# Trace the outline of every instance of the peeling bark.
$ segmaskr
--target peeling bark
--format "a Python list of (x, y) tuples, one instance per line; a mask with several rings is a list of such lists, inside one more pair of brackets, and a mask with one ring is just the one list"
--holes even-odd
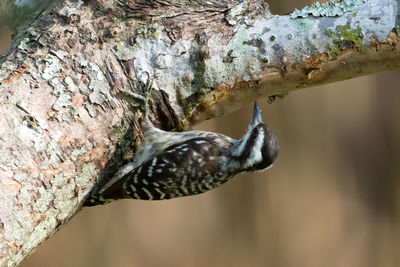
[(141, 103), (126, 96), (132, 93), (141, 94), (149, 72), (154, 79), (154, 89), (151, 98), (151, 119), (156, 126), (167, 130), (187, 128), (203, 120), (229, 113), (252, 99), (283, 94), (289, 91), (399, 67), (398, 0), (360, 1), (338, 14), (323, 11), (315, 18), (310, 11), (293, 13), (289, 16), (276, 16), (269, 13), (267, 5), (262, 1), (185, 1), (131, 0), (127, 1), (93, 1), (85, 3), (78, 1), (55, 3), (39, 15), (28, 27), (17, 34), (10, 49), (0, 59), (0, 266), (15, 266), (78, 211), (95, 182), (107, 181), (117, 168), (133, 158), (136, 145), (140, 138)]

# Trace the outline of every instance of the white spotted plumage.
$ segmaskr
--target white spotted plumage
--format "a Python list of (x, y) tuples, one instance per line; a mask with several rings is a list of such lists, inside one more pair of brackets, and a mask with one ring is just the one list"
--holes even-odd
[(277, 139), (268, 126), (263, 123), (257, 103), (255, 103), (254, 108), (253, 118), (243, 137), (237, 140), (221, 134), (203, 131), (177, 132), (169, 132), (158, 129), (153, 126), (146, 115), (142, 125), (144, 138), (136, 153), (134, 161), (123, 166), (112, 179), (96, 192), (92, 194), (92, 201), (89, 201), (89, 205), (102, 204), (119, 198), (131, 198), (151, 200), (160, 200), (203, 193), (224, 183), (238, 173), (246, 171), (255, 171), (265, 169), (272, 165), (278, 153), (278, 144)]

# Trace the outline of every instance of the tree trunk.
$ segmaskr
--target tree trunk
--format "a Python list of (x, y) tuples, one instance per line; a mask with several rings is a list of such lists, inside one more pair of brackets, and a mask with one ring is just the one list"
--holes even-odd
[(0, 59), (0, 266), (13, 266), (21, 261), (79, 210), (96, 181), (109, 179), (118, 167), (133, 159), (136, 144), (142, 136), (140, 127), (142, 102), (127, 96), (135, 93), (140, 95), (147, 80), (147, 71), (154, 80), (150, 106), (151, 119), (156, 126), (168, 130), (183, 130), (203, 120), (226, 114), (257, 98), (285, 95), (289, 91), (399, 67), (400, 61), (398, 28), (399, 22), (398, 1), (392, 0), (349, 1), (313, 7), (284, 16), (276, 16), (269, 13), (267, 5), (261, 0), (233, 1), (214, 1), (129, 0), (125, 1), (68, 1), (54, 4), (41, 13), (16, 35), (10, 48)]

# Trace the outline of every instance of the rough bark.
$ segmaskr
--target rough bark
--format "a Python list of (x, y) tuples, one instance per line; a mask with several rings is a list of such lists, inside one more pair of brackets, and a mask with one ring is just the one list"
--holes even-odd
[(265, 2), (255, 0), (241, 1), (206, 1), (132, 0), (128, 1), (70, 1), (55, 3), (35, 18), (32, 23), (17, 34), (10, 49), (0, 59), (0, 266), (13, 266), (23, 259), (78, 211), (96, 181), (107, 180), (117, 168), (133, 158), (136, 143), (140, 140), (141, 101), (136, 102), (127, 96), (131, 91), (141, 94), (148, 72), (154, 79), (154, 89), (151, 98), (151, 119), (156, 126), (165, 129), (185, 129), (200, 121), (230, 112), (251, 100), (258, 98), (285, 94), (289, 91), (399, 67), (398, 0), (353, 1), (353, 5), (315, 7), (285, 16), (270, 15)]

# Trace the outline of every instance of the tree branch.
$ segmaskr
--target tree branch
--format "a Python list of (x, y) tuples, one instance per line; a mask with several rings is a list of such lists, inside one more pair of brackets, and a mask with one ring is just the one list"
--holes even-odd
[(132, 0), (128, 1), (96, 1), (85, 3), (78, 1), (56, 3), (38, 15), (34, 21), (17, 34), (10, 49), (0, 59), (0, 258), (0, 265), (16, 265), (78, 211), (95, 182), (109, 179), (118, 167), (132, 159), (137, 141), (141, 139), (140, 119), (140, 100), (136, 103), (124, 96), (131, 93), (142, 94), (142, 87), (148, 77), (143, 73), (148, 72), (155, 78), (151, 104), (151, 119), (156, 126), (167, 130), (187, 128), (203, 120), (228, 113), (253, 99), (283, 94), (289, 91), (399, 67), (398, 0), (343, 2), (341, 8), (326, 6), (297, 11), (287, 16), (277, 16), (270, 14), (264, 2), (255, 0), (239, 1), (180, 1)]

